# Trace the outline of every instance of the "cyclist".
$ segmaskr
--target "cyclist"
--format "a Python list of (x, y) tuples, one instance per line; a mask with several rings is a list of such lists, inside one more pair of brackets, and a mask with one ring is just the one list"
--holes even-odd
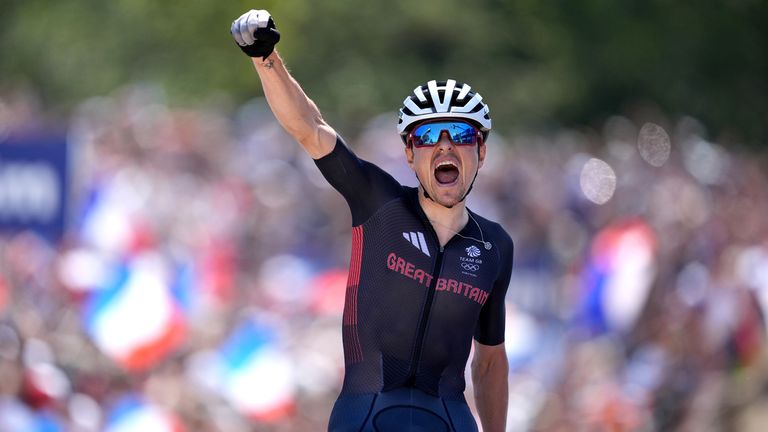
[(329, 431), (477, 431), (477, 426), (463, 394), (465, 389), (464, 372), (474, 338), (472, 377), (478, 415), (485, 432), (504, 431), (506, 422), (508, 364), (504, 346), (504, 300), (511, 273), (513, 245), (509, 236), (499, 225), (477, 215), (465, 206), (465, 199), (486, 156), (485, 142), (492, 127), (487, 105), (468, 85), (449, 80), (443, 82), (431, 81), (417, 88), (404, 100), (397, 127), (405, 145), (405, 155), (420, 184), (418, 188), (405, 187), (375, 165), (358, 158), (323, 119), (317, 107), (288, 72), (274, 47), (281, 37), (268, 11), (251, 9), (232, 23), (231, 33), (242, 50), (251, 57), (269, 104), (278, 121), (315, 161), (327, 181), (345, 197), (352, 214), (352, 252), (342, 327), (346, 377), (329, 419)]

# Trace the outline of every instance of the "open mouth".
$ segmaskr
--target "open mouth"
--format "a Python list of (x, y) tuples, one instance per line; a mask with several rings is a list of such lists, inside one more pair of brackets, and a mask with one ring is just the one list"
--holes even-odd
[(444, 185), (448, 185), (454, 183), (458, 179), (459, 175), (459, 171), (457, 166), (453, 162), (449, 161), (444, 161), (439, 163), (435, 169), (434, 174), (436, 179), (439, 184)]

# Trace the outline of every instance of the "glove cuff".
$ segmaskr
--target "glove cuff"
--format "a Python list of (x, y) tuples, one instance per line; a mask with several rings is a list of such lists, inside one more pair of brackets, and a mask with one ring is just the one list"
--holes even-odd
[(244, 46), (238, 45), (242, 51), (251, 57), (261, 57), (265, 60), (274, 50), (274, 46), (280, 41), (280, 34), (276, 27), (272, 18), (270, 18), (266, 27), (257, 29), (254, 33), (255, 40), (253, 44)]
[(274, 44), (268, 44), (260, 43), (260, 41), (256, 41), (254, 44), (243, 46), (238, 45), (239, 48), (247, 55), (253, 58), (260, 57), (264, 60), (274, 51)]

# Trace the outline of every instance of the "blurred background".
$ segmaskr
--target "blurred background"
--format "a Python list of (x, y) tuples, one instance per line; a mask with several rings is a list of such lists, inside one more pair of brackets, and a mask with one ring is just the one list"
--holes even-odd
[(765, 344), (768, 278), (768, 5), (762, 0), (545, 2), (485, 0), (470, 4), (454, 0), (368, 2), (332, 1), (199, 2), (4, 0), (0, 17), (0, 432), (53, 431), (323, 431), (342, 378), (341, 317), (350, 249), (350, 215), (342, 198), (326, 184), (310, 160), (279, 127), (262, 97), (257, 76), (228, 33), (231, 22), (249, 8), (269, 8), (283, 36), (278, 46), (291, 71), (358, 155), (380, 165), (405, 184), (415, 185), (395, 130), (397, 109), (406, 95), (426, 80), (452, 78), (470, 83), (489, 103), (494, 124), (487, 161), (467, 202), (472, 209), (503, 224), (515, 241), (515, 265), (507, 299), (507, 348), (510, 361), (509, 431), (764, 431), (768, 426), (768, 357)]

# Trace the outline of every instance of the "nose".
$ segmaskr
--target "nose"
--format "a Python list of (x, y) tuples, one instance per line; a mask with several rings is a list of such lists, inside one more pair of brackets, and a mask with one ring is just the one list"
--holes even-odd
[(447, 147), (449, 148), (454, 146), (454, 145), (450, 138), (448, 131), (442, 131), (440, 136), (440, 140), (438, 142), (438, 147), (443, 148), (443, 147)]

